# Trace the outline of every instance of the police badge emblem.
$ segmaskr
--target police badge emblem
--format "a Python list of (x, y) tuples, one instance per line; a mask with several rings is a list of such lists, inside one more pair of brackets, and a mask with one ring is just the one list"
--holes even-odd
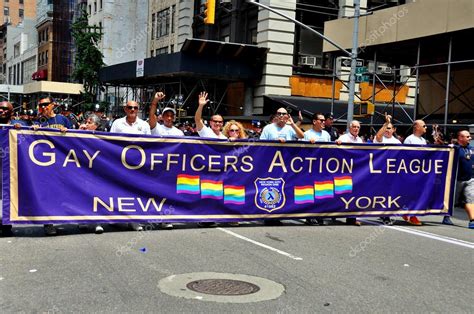
[(286, 201), (284, 190), (285, 181), (281, 178), (257, 178), (254, 183), (256, 188), (255, 197), (255, 204), (258, 208), (268, 212), (272, 212), (281, 208), (285, 205)]

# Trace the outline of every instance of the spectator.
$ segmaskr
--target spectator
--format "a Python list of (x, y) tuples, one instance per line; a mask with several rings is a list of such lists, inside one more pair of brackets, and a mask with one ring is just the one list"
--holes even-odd
[[(337, 144), (346, 143), (363, 143), (361, 138), (358, 135), (360, 131), (360, 122), (356, 120), (352, 120), (349, 127), (349, 132), (340, 136), (336, 141)], [(361, 226), (361, 222), (359, 221), (355, 218), (346, 218), (346, 224), (358, 226)]]

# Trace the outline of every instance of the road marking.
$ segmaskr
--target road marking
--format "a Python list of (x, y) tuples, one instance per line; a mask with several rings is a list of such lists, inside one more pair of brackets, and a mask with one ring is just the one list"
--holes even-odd
[(256, 245), (267, 249), (280, 254), (288, 257), (294, 260), (303, 260), (303, 258), (295, 256), (291, 254), (272, 247), (267, 245), (248, 238), (226, 229), (220, 227), (216, 228), (216, 229), (224, 232), (238, 238)]
[(380, 225), (387, 228), (424, 237), (436, 240), (443, 242), (449, 243), (465, 247), (472, 249), (474, 249), (474, 243), (458, 239), (440, 235), (431, 233), (424, 231), (418, 230), (414, 230), (409, 228), (397, 226), (389, 226), (382, 223), (365, 220), (360, 220), (366, 223), (374, 225)]

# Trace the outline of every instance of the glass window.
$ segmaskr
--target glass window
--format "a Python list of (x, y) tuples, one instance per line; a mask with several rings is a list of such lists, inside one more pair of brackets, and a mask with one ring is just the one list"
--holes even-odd
[(24, 15), (24, 10), (23, 9), (19, 9), (19, 18), (22, 19), (23, 19)]
[(4, 16), (9, 16), (9, 8), (8, 7), (4, 7)]

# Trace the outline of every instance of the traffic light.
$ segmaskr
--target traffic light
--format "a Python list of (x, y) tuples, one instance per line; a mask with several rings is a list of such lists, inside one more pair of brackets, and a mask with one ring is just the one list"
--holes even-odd
[(206, 0), (205, 4), (204, 19), (204, 23), (207, 24), (214, 24), (215, 20), (215, 14), (216, 4), (216, 0)]
[(374, 104), (369, 101), (361, 101), (359, 102), (355, 102), (354, 105), (354, 117), (366, 117), (374, 114), (375, 108)]

